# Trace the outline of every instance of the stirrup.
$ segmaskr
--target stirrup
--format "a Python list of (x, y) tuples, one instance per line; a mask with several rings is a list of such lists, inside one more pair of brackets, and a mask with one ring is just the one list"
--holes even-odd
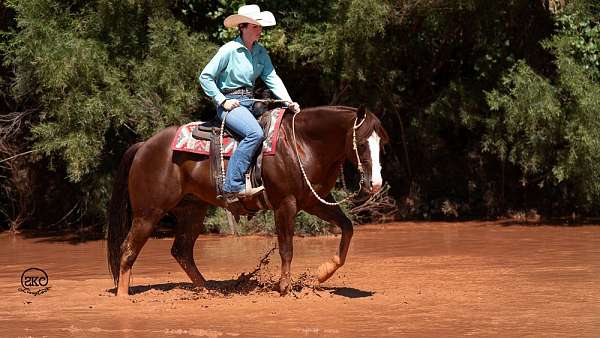
[(244, 199), (250, 198), (264, 190), (264, 187), (262, 186), (258, 186), (260, 187), (252, 187), (250, 188), (246, 187), (246, 189), (242, 191), (240, 191), (237, 195), (239, 198)]
[(245, 173), (245, 189), (241, 191), (237, 194), (239, 198), (245, 199), (250, 198), (255, 195), (263, 191), (264, 190), (264, 186), (254, 187), (252, 187), (250, 176), (251, 175), (247, 173), (246, 175)]

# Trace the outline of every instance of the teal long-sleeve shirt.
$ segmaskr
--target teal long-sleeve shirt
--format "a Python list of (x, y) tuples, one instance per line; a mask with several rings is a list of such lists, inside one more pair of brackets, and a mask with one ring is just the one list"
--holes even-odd
[(205, 93), (214, 100), (217, 105), (221, 104), (226, 100), (222, 90), (234, 89), (242, 87), (252, 87), (259, 76), (276, 97), (282, 100), (292, 101), (281, 79), (276, 73), (266, 49), (261, 45), (255, 42), (251, 51), (247, 49), (243, 43), (242, 39), (238, 36), (235, 40), (229, 42), (222, 46), (208, 64), (204, 68), (199, 77), (199, 81)]

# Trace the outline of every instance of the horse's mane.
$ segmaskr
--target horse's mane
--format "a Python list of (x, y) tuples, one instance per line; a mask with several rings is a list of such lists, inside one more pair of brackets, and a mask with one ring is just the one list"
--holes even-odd
[[(372, 133), (374, 130), (381, 138), (383, 143), (387, 143), (389, 141), (389, 137), (378, 118), (373, 114), (367, 111), (365, 120), (361, 126), (357, 131), (357, 138), (360, 140), (366, 140)], [(318, 112), (321, 113), (325, 112), (329, 114), (342, 113), (351, 113), (354, 117), (360, 108), (338, 105), (340, 106), (321, 106), (306, 108), (302, 110), (303, 113), (310, 114)]]
[(355, 112), (359, 109), (353, 107), (345, 106), (317, 106), (315, 107), (303, 108), (302, 110), (303, 114), (305, 112), (309, 114), (314, 112), (317, 111), (322, 112), (320, 111), (326, 110), (333, 113), (344, 112)]
[[(303, 108), (298, 115), (297, 119), (299, 118), (303, 120), (303, 125), (313, 129), (318, 129), (327, 128), (334, 125), (338, 127), (342, 125), (348, 125), (356, 116), (356, 108), (341, 106), (315, 106), (317, 107)], [(342, 120), (347, 122), (339, 124)]]

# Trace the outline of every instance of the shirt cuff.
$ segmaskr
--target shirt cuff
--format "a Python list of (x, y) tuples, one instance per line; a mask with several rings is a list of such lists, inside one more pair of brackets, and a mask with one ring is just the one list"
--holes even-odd
[(221, 93), (219, 93), (213, 97), (214, 100), (217, 105), (221, 105), (226, 99), (226, 97)]

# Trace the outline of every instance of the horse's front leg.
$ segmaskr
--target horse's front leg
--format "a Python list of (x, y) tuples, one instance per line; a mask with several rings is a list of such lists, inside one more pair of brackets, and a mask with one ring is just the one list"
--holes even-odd
[(291, 263), (293, 255), (294, 220), (297, 212), (296, 203), (294, 199), (290, 197), (283, 202), (275, 211), (275, 221), (277, 230), (279, 251), (281, 259), (281, 275), (279, 285), (281, 295), (285, 295), (291, 291)]
[[(341, 228), (342, 232), (338, 255), (334, 255), (330, 260), (320, 265), (317, 275), (319, 282), (322, 283), (329, 279), (335, 272), (339, 268), (344, 265), (353, 233), (353, 226), (350, 220), (337, 205), (333, 206), (327, 205), (320, 203), (306, 211), (324, 220), (337, 225)], [(333, 201), (333, 197), (330, 193), (326, 198), (327, 201)]]

